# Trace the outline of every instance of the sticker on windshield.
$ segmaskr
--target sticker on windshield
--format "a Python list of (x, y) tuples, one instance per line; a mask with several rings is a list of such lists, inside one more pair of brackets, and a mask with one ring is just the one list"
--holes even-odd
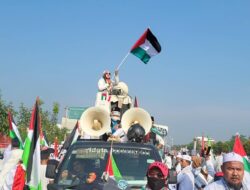
[(125, 190), (128, 186), (128, 185), (127, 181), (123, 180), (119, 180), (118, 182), (118, 186), (121, 190)]
[(152, 163), (156, 160), (151, 159), (147, 159), (147, 163), (151, 164)]

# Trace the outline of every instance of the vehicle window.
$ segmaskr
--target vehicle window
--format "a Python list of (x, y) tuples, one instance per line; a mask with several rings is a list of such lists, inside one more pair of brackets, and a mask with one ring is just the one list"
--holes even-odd
[[(90, 172), (96, 172), (97, 178), (101, 178), (102, 175), (107, 165), (110, 148), (79, 148), (74, 150), (73, 150), (71, 155), (64, 162), (59, 172), (59, 178), (57, 183), (67, 185), (73, 185), (85, 182), (86, 178)], [(123, 179), (126, 180), (146, 180), (145, 174), (149, 163), (148, 162), (149, 160), (153, 160), (152, 150), (148, 149), (128, 148), (113, 148), (112, 155), (120, 172)]]

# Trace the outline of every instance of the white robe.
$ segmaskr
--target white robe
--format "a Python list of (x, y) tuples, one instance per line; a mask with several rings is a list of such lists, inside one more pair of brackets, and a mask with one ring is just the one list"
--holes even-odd
[[(210, 184), (203, 189), (206, 190), (226, 190), (227, 188), (225, 185), (225, 183), (223, 183), (223, 179), (216, 181)], [(249, 190), (250, 188), (250, 184), (243, 184), (243, 188), (240, 189), (242, 190)]]
[(177, 176), (177, 178), (178, 190), (194, 190), (194, 175), (193, 175), (191, 166), (186, 166), (186, 167), (181, 170), (181, 171)]
[(17, 163), (18, 163), (22, 156), (23, 150), (19, 149), (13, 149), (10, 154), (9, 158), (8, 158), (3, 166), (3, 167), (0, 174), (0, 189), (1, 189), (4, 183), (8, 172), (10, 172), (15, 166), (16, 168)]

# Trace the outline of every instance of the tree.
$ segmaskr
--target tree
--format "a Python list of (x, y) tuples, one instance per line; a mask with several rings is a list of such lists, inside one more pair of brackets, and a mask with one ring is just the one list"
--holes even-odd
[(10, 134), (9, 133), (9, 129), (8, 116), (8, 111), (10, 111), (12, 113), (13, 117), (17, 114), (16, 113), (14, 109), (13, 104), (11, 102), (7, 104), (5, 102), (2, 98), (1, 93), (0, 91), (0, 133), (2, 133), (6, 135)]
[(31, 116), (31, 112), (32, 110), (28, 108), (25, 107), (23, 103), (21, 103), (19, 107), (19, 109), (17, 119), (17, 125), (21, 136), (23, 140), (24, 141), (27, 135), (27, 129), (28, 131)]
[(243, 145), (244, 148), (248, 156), (249, 154), (250, 156), (250, 139), (248, 139)]
[[(9, 109), (14, 117), (16, 117), (16, 123), (18, 127), (21, 136), (24, 141), (27, 135), (27, 130), (29, 127), (31, 115), (32, 108), (29, 108), (25, 107), (23, 103), (20, 104), (18, 112), (15, 111), (13, 106), (12, 103), (10, 103), (6, 104), (4, 100), (3, 101), (0, 93), (0, 130), (3, 134), (8, 135), (9, 133), (8, 112)], [(67, 132), (67, 128), (59, 129), (57, 126), (58, 115), (60, 106), (59, 107), (59, 103), (54, 102), (53, 107), (53, 111), (51, 114), (48, 110), (43, 110), (43, 106), (44, 102), (40, 99), (39, 101), (41, 120), (42, 128), (45, 132), (47, 136), (49, 141), (48, 143), (53, 143), (55, 136), (56, 138), (57, 136), (59, 141), (63, 141), (64, 137)]]

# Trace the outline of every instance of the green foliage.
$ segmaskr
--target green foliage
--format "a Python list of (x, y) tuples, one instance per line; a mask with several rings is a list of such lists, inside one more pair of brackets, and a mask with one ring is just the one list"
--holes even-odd
[[(17, 119), (16, 121), (20, 134), (23, 140), (24, 141), (27, 135), (27, 129), (28, 131), (31, 116), (32, 108), (29, 108), (25, 107), (23, 103), (20, 104), (18, 112), (15, 111), (13, 107), (12, 103), (6, 104), (2, 99), (0, 93), (0, 122), (1, 126), (0, 131), (1, 132), (7, 135), (9, 134), (8, 112), (9, 109), (14, 117), (15, 115)], [(41, 119), (42, 129), (47, 137), (48, 141), (49, 144), (54, 142), (54, 138), (57, 137), (59, 142), (64, 140), (64, 137), (67, 132), (67, 128), (60, 129), (57, 127), (57, 123), (59, 110), (59, 104), (54, 102), (53, 107), (53, 111), (51, 114), (50, 112), (46, 110), (44, 111), (41, 106), (45, 103), (41, 100), (39, 100), (39, 103)]]
[(2, 97), (0, 93), (0, 132), (6, 135), (10, 134), (9, 133), (9, 129), (8, 116), (8, 111), (10, 111), (12, 113), (13, 117), (17, 114), (16, 113), (14, 110), (13, 105), (11, 102), (7, 104), (3, 99), (2, 101)]
[[(220, 141), (216, 142), (217, 143), (212, 144), (213, 153), (216, 154), (220, 154), (222, 152), (229, 152), (233, 150), (234, 143), (235, 139), (235, 136), (233, 136), (227, 141), (223, 141), (225, 142)], [(240, 136), (241, 142), (248, 156), (249, 154), (250, 156), (250, 136), (249, 138), (245, 138), (247, 137), (243, 135)], [(179, 150), (184, 147), (187, 147), (190, 152), (193, 148), (193, 142), (190, 143), (185, 145), (174, 145), (172, 149)], [(197, 143), (197, 146), (196, 149), (198, 153), (201, 149), (201, 147), (199, 143)]]
[(250, 137), (248, 140), (244, 142), (243, 146), (248, 156), (249, 154), (250, 156)]

